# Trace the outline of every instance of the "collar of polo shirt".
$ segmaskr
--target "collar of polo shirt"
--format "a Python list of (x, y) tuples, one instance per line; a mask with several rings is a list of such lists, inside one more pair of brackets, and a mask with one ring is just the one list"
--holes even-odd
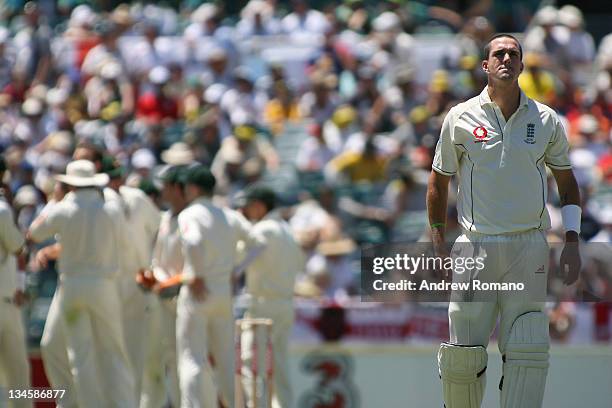
[[(491, 99), (489, 93), (488, 95), (487, 87), (485, 87), (481, 93), (479, 99), (481, 106), (493, 104), (495, 104)], [(519, 107), (526, 106), (528, 105), (529, 100), (522, 90), (520, 92), (520, 102)]]

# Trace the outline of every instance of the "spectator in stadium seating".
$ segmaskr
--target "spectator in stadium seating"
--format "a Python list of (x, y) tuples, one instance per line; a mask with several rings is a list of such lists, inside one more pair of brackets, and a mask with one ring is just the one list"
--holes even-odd
[(550, 105), (556, 97), (555, 82), (553, 75), (547, 71), (543, 69), (543, 61), (542, 56), (536, 53), (528, 52), (524, 58), (524, 69), (519, 78), (519, 85), (525, 94), (536, 101)]
[(157, 66), (167, 65), (170, 61), (160, 53), (158, 40), (159, 36), (159, 27), (154, 21), (145, 21), (142, 30), (144, 41), (138, 42), (129, 42), (126, 48), (126, 52), (130, 57), (130, 63), (128, 67), (130, 74), (134, 76), (138, 81), (146, 81), (148, 75), (150, 70)]
[(221, 146), (214, 159), (211, 166), (211, 171), (217, 180), (217, 184), (216, 191), (227, 194), (231, 191), (230, 186), (233, 182), (245, 182), (242, 178), (242, 165), (248, 162), (257, 163), (256, 167), (263, 168), (267, 168), (273, 170), (277, 168), (279, 159), (277, 153), (274, 148), (257, 130), (252, 124), (242, 124), (235, 127), (232, 135), (223, 139)]
[(271, 132), (275, 135), (281, 134), (287, 121), (296, 124), (301, 122), (301, 117), (299, 107), (293, 91), (289, 87), (285, 81), (278, 81), (273, 84), (272, 91), (272, 99), (266, 105), (263, 114), (263, 123), (270, 128)]
[(333, 90), (336, 84), (336, 80), (335, 76), (318, 71), (314, 71), (310, 78), (311, 91), (304, 94), (300, 101), (300, 112), (303, 118), (310, 118), (319, 123), (323, 123), (331, 117), (338, 105), (338, 98)]
[(80, 69), (88, 52), (99, 43), (99, 39), (94, 30), (95, 23), (98, 17), (91, 7), (85, 4), (77, 5), (72, 11), (68, 22), (68, 26), (62, 37), (75, 47), (76, 54), (75, 61), (73, 61), (74, 67)]
[(350, 137), (358, 131), (357, 127), (358, 123), (356, 110), (351, 106), (347, 104), (339, 106), (334, 112), (331, 118), (323, 126), (323, 136), (325, 139), (327, 146), (337, 155), (346, 150), (346, 144)]
[(233, 122), (238, 122), (245, 119), (237, 119), (240, 118), (247, 118), (258, 123), (261, 121), (262, 116), (267, 100), (265, 93), (258, 91), (255, 87), (250, 70), (244, 66), (240, 66), (233, 70), (233, 86), (224, 93), (220, 101), (220, 107), (227, 117)]
[(299, 149), (296, 159), (296, 167), (299, 172), (322, 172), (327, 163), (334, 158), (335, 154), (327, 145), (324, 137), (323, 136), (323, 127), (319, 124), (312, 124), (309, 128), (309, 133), (310, 137), (303, 141)]
[(455, 98), (450, 88), (450, 80), (448, 71), (444, 70), (436, 70), (433, 74), (429, 84), (429, 96), (425, 104), (432, 116), (438, 116), (443, 114), (448, 111)]
[(178, 119), (178, 101), (170, 95), (169, 96), (167, 86), (170, 79), (170, 71), (164, 66), (157, 66), (150, 70), (148, 77), (150, 89), (146, 91), (138, 98), (136, 116), (143, 119), (148, 123), (155, 123), (166, 122)]
[(232, 75), (227, 51), (215, 45), (208, 55), (207, 62), (208, 70), (207, 72), (210, 76), (210, 84), (219, 84), (230, 87), (233, 83)]
[(559, 22), (559, 11), (553, 6), (547, 5), (537, 11), (534, 17), (533, 17), (535, 24), (525, 35), (524, 46), (525, 52), (532, 51), (548, 56), (546, 67), (564, 71), (568, 65), (569, 59), (568, 52), (556, 33), (555, 28)]
[(0, 90), (2, 90), (10, 83), (14, 64), (14, 59), (10, 57), (7, 53), (7, 45), (9, 38), (10, 33), (6, 27), (0, 27)]
[(282, 19), (281, 23), (283, 32), (297, 38), (304, 35), (323, 34), (330, 28), (330, 25), (324, 14), (317, 10), (309, 8), (307, 0), (292, 0), (291, 4), (293, 11)]
[(258, 36), (275, 35), (280, 33), (281, 29), (280, 21), (274, 15), (274, 9), (271, 3), (261, 0), (250, 0), (247, 4), (241, 11), (241, 20), (236, 24), (236, 29), (240, 37), (247, 39), (251, 37)]
[(392, 79), (396, 72), (415, 65), (414, 52), (415, 41), (414, 38), (403, 30), (401, 19), (397, 14), (391, 11), (386, 11), (377, 16), (372, 22), (372, 31), (371, 36), (373, 43), (377, 45), (378, 50), (372, 57), (371, 63), (380, 71), (382, 75)]
[(334, 236), (321, 241), (317, 246), (315, 252), (306, 263), (306, 277), (313, 281), (319, 288), (325, 298), (332, 299), (341, 299), (356, 293), (358, 283), (349, 256), (356, 248), (355, 242), (349, 238), (341, 236)]
[(374, 183), (384, 181), (387, 174), (388, 159), (380, 154), (373, 140), (371, 138), (366, 141), (362, 152), (346, 151), (328, 163), (326, 170), (326, 178), (330, 181), (342, 182), (343, 181), (352, 183), (361, 182), (365, 182)]
[(14, 45), (17, 53), (16, 58), (15, 65), (17, 69), (25, 74), (25, 79), (29, 85), (46, 84), (51, 70), (52, 64), (51, 46), (50, 42), (51, 36), (51, 29), (41, 17), (39, 5), (36, 2), (30, 1), (24, 5), (24, 19), (25, 25), (16, 34), (14, 40)]
[[(134, 110), (134, 90), (132, 85), (121, 66), (119, 62), (115, 59), (105, 59), (101, 64), (98, 71), (87, 82), (83, 91), (87, 100), (87, 111), (90, 118), (111, 121), (121, 116), (128, 116), (132, 114)], [(94, 48), (90, 53), (95, 51)]]
[[(595, 57), (595, 44), (592, 35), (584, 30), (584, 20), (581, 10), (572, 5), (568, 4), (560, 8), (558, 14), (559, 22), (562, 26), (556, 27), (557, 36), (565, 47), (572, 64), (590, 64)], [(576, 68), (574, 65), (572, 69)]]
[(120, 68), (120, 75), (127, 75), (127, 62), (121, 52), (118, 41), (121, 34), (119, 28), (113, 23), (109, 21), (102, 21), (96, 29), (97, 34), (100, 38), (101, 42), (90, 50), (85, 57), (80, 70), (86, 75), (91, 76), (99, 74), (104, 64), (109, 60), (116, 62)]
[(414, 79), (414, 70), (410, 68), (406, 68), (396, 73), (393, 85), (384, 90), (382, 96), (385, 107), (388, 111), (388, 114), (392, 123), (395, 127), (405, 124), (408, 120), (408, 114), (418, 103), (416, 92), (416, 85)]

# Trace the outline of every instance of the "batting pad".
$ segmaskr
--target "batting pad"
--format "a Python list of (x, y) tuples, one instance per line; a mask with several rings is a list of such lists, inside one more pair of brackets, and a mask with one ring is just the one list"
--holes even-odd
[(505, 348), (503, 371), (503, 377), (501, 389), (501, 408), (542, 408), (545, 385), (549, 362), (549, 348), (548, 317), (540, 312), (529, 312), (518, 317), (513, 324), (509, 338)]
[(480, 408), (484, 393), (486, 382), (485, 370), (486, 371), (488, 357), (485, 348), (481, 346), (471, 346), (455, 345), (447, 343), (442, 343), (438, 353), (439, 374), (442, 381), (444, 402), (446, 408)]

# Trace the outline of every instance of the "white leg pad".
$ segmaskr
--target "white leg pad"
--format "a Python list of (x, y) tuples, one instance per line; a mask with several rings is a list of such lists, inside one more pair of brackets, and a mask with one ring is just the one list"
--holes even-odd
[(455, 345), (447, 343), (442, 343), (438, 353), (439, 374), (442, 381), (444, 401), (446, 408), (480, 408), (484, 393), (486, 382), (486, 378), (485, 374), (488, 358), (486, 350), (483, 346), (471, 346)]
[(503, 376), (501, 386), (501, 408), (542, 408), (544, 391), (549, 362), (549, 334), (548, 330), (549, 324), (547, 316), (540, 312), (529, 312), (518, 317), (513, 324), (509, 338), (504, 350)]

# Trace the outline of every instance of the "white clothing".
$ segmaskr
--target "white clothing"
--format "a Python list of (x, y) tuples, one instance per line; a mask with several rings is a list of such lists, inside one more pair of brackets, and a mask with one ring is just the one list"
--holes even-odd
[(465, 230), (487, 234), (499, 234), (550, 228), (550, 219), (545, 207), (547, 194), (545, 165), (553, 169), (571, 169), (568, 153), (568, 144), (565, 132), (556, 114), (551, 108), (527, 98), (522, 92), (519, 107), (507, 123), (498, 106), (492, 102), (486, 87), (481, 94), (452, 108), (445, 119), (437, 146), (432, 169), (441, 174), (449, 176), (458, 173), (458, 206), (459, 222)]

